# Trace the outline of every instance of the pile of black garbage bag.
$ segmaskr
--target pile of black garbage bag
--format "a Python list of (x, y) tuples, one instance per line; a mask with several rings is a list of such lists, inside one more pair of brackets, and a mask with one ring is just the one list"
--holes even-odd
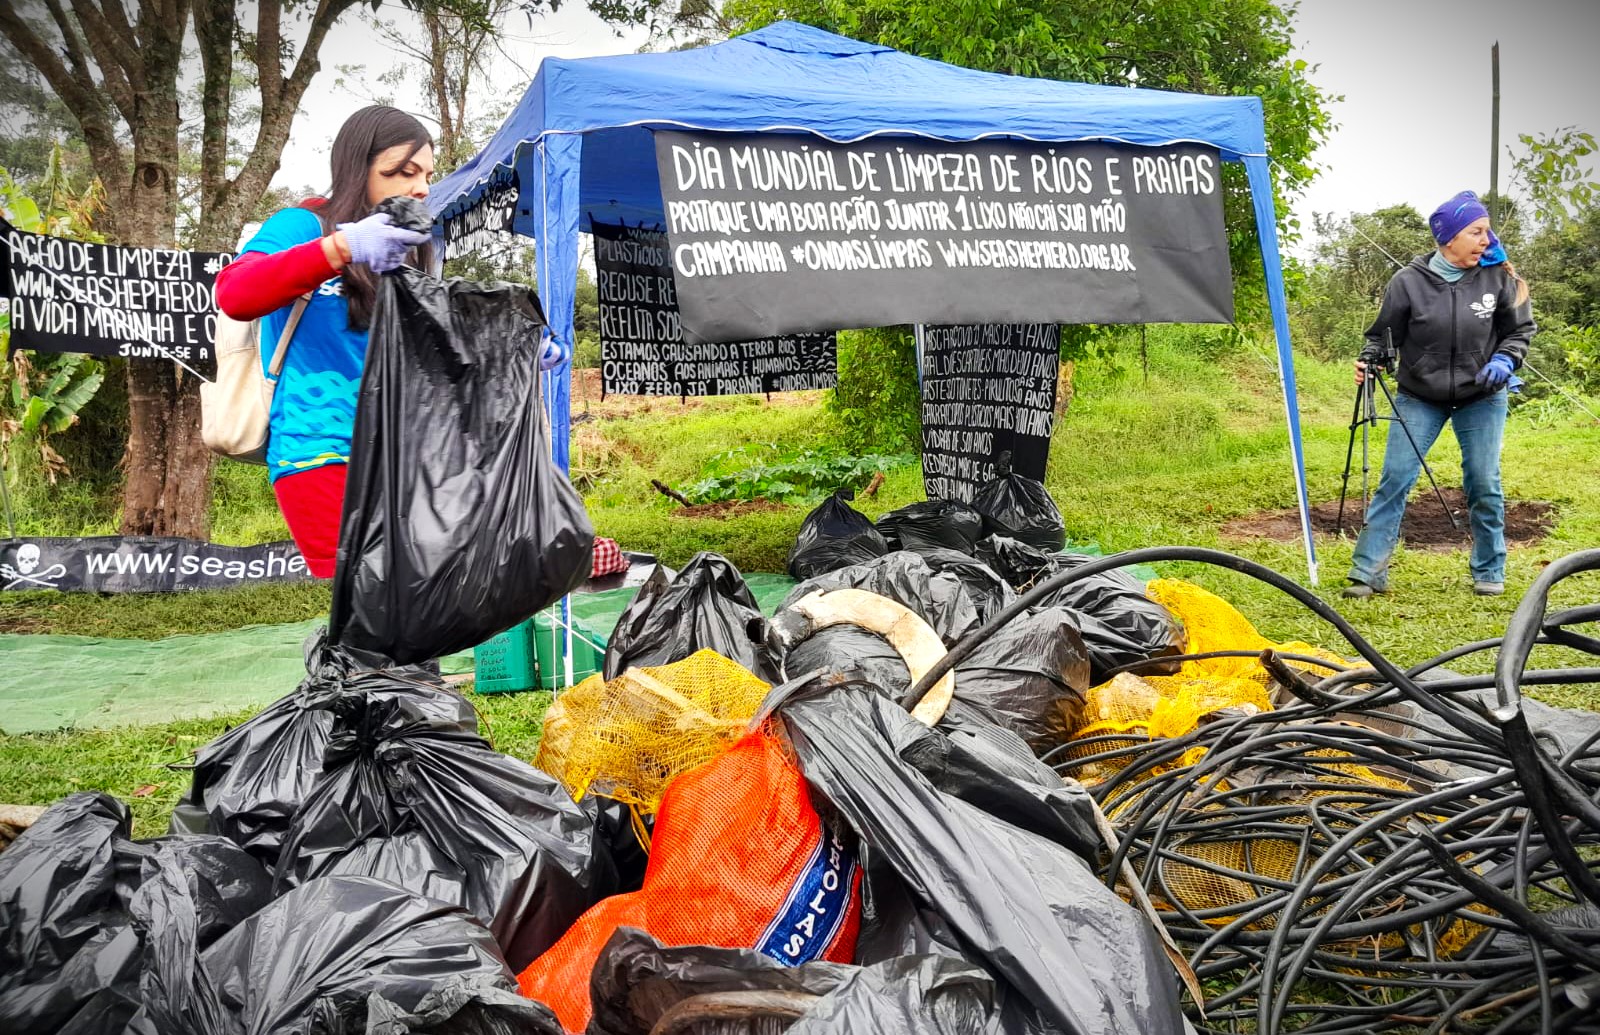
[[(0, 1030), (48, 1033), (447, 1032), (553, 1035), (562, 1029), (549, 1009), (518, 994), (515, 974), (563, 935), (586, 909), (620, 888), (613, 854), (633, 832), (590, 799), (576, 803), (550, 776), (490, 748), (469, 702), (428, 671), (329, 643), (320, 634), (307, 643), (307, 677), (295, 691), (201, 749), (167, 837), (132, 840), (127, 807), (100, 793), (79, 793), (56, 804), (0, 858)], [(767, 707), (786, 733), (824, 820), (856, 847), (863, 871), (865, 913), (854, 964), (814, 963), (791, 969), (749, 948), (659, 945), (640, 932), (621, 930), (591, 972), (592, 1032), (649, 1032), (673, 1010), (695, 1031), (1092, 1033), (1183, 1031), (1174, 976), (1150, 924), (1096, 879), (1092, 861), (1100, 848), (1088, 797), (1041, 764), (1018, 731), (1054, 731), (1023, 691), (1072, 701), (1088, 677), (1086, 652), (1062, 608), (1039, 611), (1038, 641), (969, 662), (971, 696), (958, 700), (944, 729), (925, 728), (894, 703), (888, 677), (843, 664), (778, 687)], [(648, 603), (638, 627), (660, 627), (667, 607), (687, 608), (663, 663), (710, 632), (776, 666), (784, 663), (781, 627), (760, 617), (738, 572), (723, 559), (705, 554)], [(831, 576), (912, 599), (942, 636), (971, 631), (978, 613), (962, 579), (899, 550), (864, 574), (842, 569)]]
[[(439, 678), (428, 660), (477, 644), (548, 606), (588, 574), (593, 533), (576, 494), (551, 463), (539, 413), (539, 303), (525, 288), (440, 282), (408, 268), (382, 278), (358, 412), (329, 629), (307, 641), (305, 679), (292, 692), (199, 750), (167, 836), (134, 840), (127, 806), (91, 791), (62, 799), (0, 855), (0, 1031), (47, 1035), (404, 1035), (558, 1035), (556, 1015), (518, 992), (517, 976), (601, 899), (638, 886), (643, 866), (632, 823), (619, 807), (574, 798), (552, 777), (491, 747), (469, 702)], [(1111, 666), (1180, 651), (1180, 630), (1128, 580), (1084, 580), (999, 633), (958, 668), (958, 693), (939, 730), (922, 726), (895, 703), (910, 677), (887, 641), (848, 628), (810, 630), (790, 612), (768, 622), (732, 564), (702, 553), (677, 575), (644, 586), (607, 647), (606, 672), (671, 662), (710, 647), (777, 685), (765, 716), (785, 731), (824, 822), (855, 846), (863, 875), (863, 915), (855, 962), (787, 966), (748, 947), (661, 946), (639, 931), (619, 930), (591, 972), (592, 1032), (994, 1033), (998, 1035), (1183, 1032), (1173, 971), (1149, 922), (1095, 879), (1098, 840), (1090, 799), (1035, 758), (1064, 740), (1088, 685)], [(947, 645), (976, 629), (1034, 579), (1066, 565), (1060, 516), (1038, 485), (1003, 471), (976, 504), (920, 503), (872, 523), (836, 497), (807, 519), (790, 567), (805, 578), (793, 600), (819, 589), (855, 586), (895, 599), (920, 615)], [(791, 921), (804, 932), (814, 892), (796, 886)]]
[[(307, 641), (305, 680), (291, 693), (199, 751), (190, 788), (173, 815), (169, 837), (133, 841), (127, 808), (102, 794), (77, 794), (57, 804), (0, 855), (0, 1032), (121, 1033), (558, 1032), (553, 1013), (517, 995), (515, 973), (557, 940), (586, 908), (617, 889), (606, 823), (593, 800), (577, 804), (554, 778), (490, 748), (471, 703), (441, 682), (429, 660), (474, 646), (548, 606), (589, 575), (594, 534), (579, 497), (551, 460), (541, 410), (539, 358), (545, 319), (528, 287), (438, 280), (406, 267), (381, 278), (357, 413), (329, 630)], [(432, 218), (412, 199), (391, 199), (383, 209), (406, 226), (427, 227)]]
[[(851, 507), (846, 493), (828, 499), (805, 519), (789, 560), (790, 574), (803, 580), (785, 602), (785, 607), (817, 590), (855, 587), (888, 596), (924, 617), (948, 646), (986, 621), (1040, 581), (1093, 559), (1064, 551), (1064, 527), (1059, 511), (1041, 483), (1003, 468), (997, 479), (980, 488), (972, 505), (953, 500), (931, 500), (895, 510), (872, 522)], [(1056, 745), (1072, 724), (1082, 692), (1122, 666), (1181, 654), (1186, 640), (1181, 626), (1167, 610), (1144, 595), (1141, 583), (1120, 571), (1109, 571), (1074, 582), (1031, 608), (957, 668), (957, 717), (977, 713), (1024, 736), (1037, 750)], [(878, 637), (848, 629), (827, 629), (786, 643), (786, 671), (793, 676), (814, 669), (842, 671), (851, 663), (876, 684), (897, 695), (908, 687), (909, 677), (896, 652)], [(1178, 670), (1176, 663), (1145, 665), (1145, 673), (1169, 674)], [(883, 548), (866, 557), (862, 546), (880, 540)]]
[(295, 691), (198, 751), (189, 790), (174, 812), (169, 836), (135, 842), (126, 807), (102, 794), (78, 793), (50, 808), (0, 859), (0, 1031), (182, 1033), (372, 1031), (560, 1032), (552, 1013), (518, 995), (514, 974), (558, 939), (587, 907), (616, 890), (615, 871), (594, 800), (577, 804), (555, 779), (490, 747), (469, 701), (428, 672), (328, 644), (320, 633), (307, 644), (307, 677)]

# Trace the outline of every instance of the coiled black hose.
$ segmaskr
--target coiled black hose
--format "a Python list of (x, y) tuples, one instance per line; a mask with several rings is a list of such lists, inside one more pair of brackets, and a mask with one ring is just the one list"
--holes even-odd
[[(1338, 630), (1367, 666), (1347, 669), (1306, 656), (1279, 656), (1333, 674), (1305, 679), (1276, 667), (1290, 698), (1275, 711), (1253, 715), (1222, 713), (1181, 737), (1154, 740), (1123, 732), (1075, 741), (1043, 757), (1064, 773), (1108, 773), (1091, 789), (1117, 828), (1119, 841), (1104, 872), (1109, 880), (1128, 859), (1202, 980), (1231, 979), (1231, 987), (1207, 1000), (1203, 1027), (1211, 1031), (1295, 1031), (1360, 1035), (1400, 1028), (1433, 1032), (1567, 1031), (1593, 1025), (1595, 1018), (1560, 989), (1600, 978), (1600, 931), (1538, 913), (1529, 901), (1600, 904), (1599, 729), (1555, 752), (1540, 744), (1520, 703), (1525, 687), (1600, 683), (1600, 666), (1528, 670), (1532, 647), (1546, 643), (1600, 656), (1600, 640), (1571, 627), (1600, 620), (1600, 603), (1545, 613), (1552, 587), (1580, 573), (1600, 570), (1600, 550), (1583, 551), (1551, 564), (1523, 598), (1503, 636), (1456, 647), (1401, 671), (1318, 597), (1268, 568), (1218, 551), (1174, 546), (1102, 557), (1044, 580), (961, 643), (903, 699), (911, 707), (940, 676), (1011, 619), (1078, 579), (1133, 563), (1199, 561), (1241, 572), (1284, 591)], [(1460, 657), (1498, 649), (1495, 675), (1418, 679)], [(1223, 890), (1207, 902), (1194, 889), (1204, 880)], [(1183, 659), (1248, 656), (1256, 651), (1215, 651)], [(1488, 707), (1469, 694), (1494, 687)], [(1280, 871), (1285, 852), (1294, 860), (1292, 872)], [(1353, 779), (1359, 765), (1376, 778)]]

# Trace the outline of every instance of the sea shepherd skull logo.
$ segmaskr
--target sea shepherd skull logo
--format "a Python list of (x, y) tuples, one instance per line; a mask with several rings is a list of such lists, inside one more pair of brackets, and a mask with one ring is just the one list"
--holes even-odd
[(18, 547), (14, 556), (15, 565), (0, 562), (0, 579), (8, 580), (0, 590), (39, 588), (58, 589), (57, 583), (66, 573), (66, 566), (59, 563), (41, 571), (41, 552), (38, 544), (24, 543)]

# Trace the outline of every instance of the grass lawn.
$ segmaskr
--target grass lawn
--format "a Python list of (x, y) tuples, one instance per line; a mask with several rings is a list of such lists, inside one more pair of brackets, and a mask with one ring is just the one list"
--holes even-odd
[[(1231, 517), (1294, 505), (1293, 480), (1275, 369), (1266, 354), (1214, 357), (1180, 329), (1151, 328), (1149, 384), (1133, 359), (1120, 368), (1102, 360), (1078, 366), (1072, 403), (1055, 436), (1047, 480), (1074, 542), (1096, 541), (1108, 552), (1152, 545), (1200, 545), (1230, 550), (1304, 581), (1307, 565), (1299, 543), (1224, 539), (1219, 529)], [(600, 533), (679, 565), (702, 548), (722, 552), (746, 571), (779, 571), (807, 508), (795, 506), (725, 518), (684, 518), (648, 484), (653, 477), (678, 487), (698, 479), (713, 456), (751, 443), (781, 452), (828, 445), (835, 435), (815, 393), (766, 403), (759, 399), (574, 401), (575, 414), (589, 414), (574, 430), (573, 469)], [(1505, 597), (1482, 598), (1471, 595), (1464, 552), (1404, 552), (1396, 563), (1390, 596), (1355, 602), (1338, 598), (1354, 539), (1318, 541), (1322, 594), (1396, 663), (1413, 663), (1461, 642), (1500, 635), (1519, 598), (1546, 562), (1600, 542), (1600, 426), (1576, 408), (1538, 403), (1514, 409), (1507, 428), (1503, 473), (1508, 498), (1551, 501), (1557, 520), (1547, 541), (1512, 550)], [(247, 715), (159, 725), (0, 738), (0, 802), (46, 803), (76, 789), (101, 788), (132, 802), (139, 835), (158, 833), (186, 780), (179, 769), (191, 750)], [(146, 637), (309, 619), (327, 612), (327, 589), (319, 585), (144, 598), (12, 593), (0, 596), (0, 631)], [(1348, 365), (1301, 360), (1297, 370), (1312, 500), (1337, 498), (1354, 392)], [(1334, 633), (1294, 601), (1248, 577), (1206, 566), (1169, 564), (1162, 573), (1194, 580), (1234, 603), (1269, 637), (1347, 649)], [(247, 542), (282, 537), (283, 529), (257, 471), (226, 464), (215, 510), (218, 541)], [(497, 748), (530, 758), (546, 694), (476, 697)], [(877, 497), (857, 504), (871, 517), (922, 498), (920, 472), (913, 466), (892, 471)], [(1600, 577), (1569, 579), (1552, 597), (1553, 609), (1600, 599)], [(1429, 458), (1444, 485), (1460, 485), (1459, 453), (1446, 434)], [(1600, 686), (1539, 691), (1551, 703), (1600, 709)], [(1577, 654), (1539, 647), (1535, 667), (1574, 663)], [(1493, 656), (1480, 654), (1451, 665), (1459, 671), (1488, 671)]]

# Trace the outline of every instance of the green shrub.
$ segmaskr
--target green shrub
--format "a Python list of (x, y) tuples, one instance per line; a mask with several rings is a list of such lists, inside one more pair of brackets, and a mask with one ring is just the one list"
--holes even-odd
[(1600, 393), (1600, 327), (1591, 327), (1570, 328), (1561, 344), (1565, 365), (1573, 380), (1588, 393)]
[(895, 452), (919, 447), (921, 439), (920, 392), (913, 334), (908, 326), (839, 332), (838, 339), (838, 387), (826, 397), (825, 410), (839, 421), (844, 448), (853, 452)]
[(659, 507), (636, 505), (590, 511), (599, 535), (613, 538), (630, 550), (651, 553), (670, 566), (680, 567), (698, 552), (711, 551), (724, 555), (743, 572), (784, 572), (787, 558), (807, 509), (800, 507), (744, 512), (731, 519), (678, 517), (674, 512)]
[(594, 331), (580, 331), (575, 336), (576, 340), (572, 364), (576, 369), (592, 369), (599, 368), (601, 364), (601, 347), (598, 333)]
[(864, 456), (841, 455), (821, 450), (807, 450), (798, 454), (747, 463), (771, 447), (744, 446), (716, 455), (708, 466), (708, 476), (684, 489), (683, 494), (695, 503), (761, 499), (789, 503), (818, 502), (842, 488), (859, 489), (877, 473), (917, 462), (914, 454), (872, 454)]

